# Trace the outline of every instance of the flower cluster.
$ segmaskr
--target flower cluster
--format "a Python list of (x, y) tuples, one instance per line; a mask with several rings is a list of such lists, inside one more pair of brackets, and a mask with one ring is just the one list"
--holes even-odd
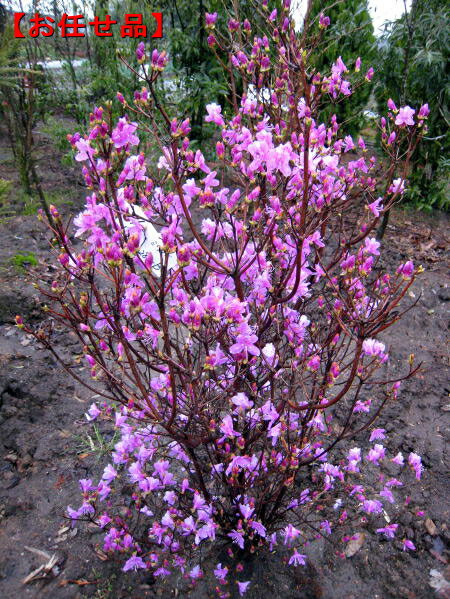
[[(87, 419), (111, 418), (120, 437), (100, 481), (80, 480), (84, 502), (68, 512), (72, 519), (89, 518), (105, 531), (103, 551), (123, 556), (123, 570), (150, 569), (157, 578), (178, 570), (194, 582), (204, 574), (195, 559), (195, 548), (219, 541), (244, 554), (281, 544), (289, 551), (289, 565), (305, 564), (302, 547), (317, 534), (327, 535), (357, 514), (373, 518), (394, 502), (399, 479), (381, 477), (377, 492), (361, 485), (363, 471), (381, 467), (389, 461), (384, 429), (372, 429), (369, 450), (344, 444), (372, 426), (385, 403), (397, 398), (401, 379), (385, 376), (389, 351), (378, 336), (401, 316), (398, 306), (420, 271), (411, 261), (401, 265), (393, 275), (380, 270), (380, 244), (374, 235), (380, 218), (403, 193), (407, 163), (428, 112), (422, 106), (417, 123), (410, 107), (395, 108), (379, 127), (388, 141), (390, 161), (381, 177), (376, 159), (368, 156), (364, 141), (343, 135), (335, 117), (325, 124), (315, 117), (322, 104), (352, 94), (346, 66), (339, 57), (328, 75), (309, 75), (308, 52), (301, 48), (288, 16), (289, 2), (284, 1), (281, 13), (269, 15), (274, 35), (250, 40), (250, 24), (233, 21), (228, 24), (229, 50), (216, 26), (217, 15), (207, 15), (206, 24), (217, 48), (230, 53), (230, 74), (237, 70), (246, 83), (242, 97), (233, 96), (234, 113), (227, 113), (216, 103), (208, 104), (205, 120), (217, 128), (216, 167), (209, 166), (202, 152), (191, 147), (189, 121), (171, 118), (155, 99), (154, 84), (167, 59), (156, 54), (147, 70), (144, 46), (137, 47), (146, 85), (130, 103), (119, 97), (128, 112), (116, 124), (102, 107), (94, 110), (88, 134), (70, 137), (90, 192), (84, 210), (75, 220), (75, 234), (84, 245), (71, 242), (55, 208), (53, 231), (59, 246), (60, 277), (45, 292), (52, 302), (51, 315), (76, 332), (102, 402), (89, 408)], [(151, 127), (162, 152), (156, 166), (138, 152), (139, 130)], [(220, 562), (214, 571), (219, 597), (228, 597), (229, 569)], [(125, 509), (117, 510), (113, 498), (125, 484), (131, 490)], [(406, 460), (419, 479), (423, 471), (419, 456), (412, 452)], [(392, 539), (399, 525), (391, 524), (376, 531)], [(43, 330), (35, 334), (53, 352), (50, 333)], [(339, 495), (335, 508), (327, 511), (325, 497)], [(155, 111), (166, 125), (166, 134), (160, 136)], [(400, 470), (405, 464), (400, 453), (390, 459)], [(250, 581), (237, 581), (241, 595)], [(327, 27), (330, 19), (321, 15), (321, 28)], [(412, 362), (402, 379), (415, 373)], [(358, 157), (347, 154), (358, 147)]]

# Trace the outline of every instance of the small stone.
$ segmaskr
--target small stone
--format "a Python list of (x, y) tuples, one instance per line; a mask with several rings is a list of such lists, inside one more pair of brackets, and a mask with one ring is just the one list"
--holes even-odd
[(448, 287), (444, 287), (440, 289), (439, 290), (437, 294), (439, 299), (444, 302), (450, 301), (450, 288)]
[(425, 521), (425, 527), (428, 533), (432, 536), (435, 536), (439, 533), (435, 524), (430, 518), (426, 518)]
[(364, 543), (365, 539), (365, 533), (359, 533), (355, 536), (356, 538), (352, 540), (348, 543), (346, 548), (344, 552), (347, 558), (354, 556), (361, 548)]

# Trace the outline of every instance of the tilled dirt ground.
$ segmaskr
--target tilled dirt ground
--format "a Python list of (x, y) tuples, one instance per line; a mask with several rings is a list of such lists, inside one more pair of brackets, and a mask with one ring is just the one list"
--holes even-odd
[[(213, 597), (212, 592), (188, 589), (185, 582), (156, 584), (146, 576), (122, 574), (119, 566), (102, 560), (94, 549), (101, 539), (97, 532), (81, 526), (70, 530), (64, 517), (66, 505), (79, 505), (78, 478), (95, 478), (106, 458), (106, 448), (94, 435), (84, 416), (92, 395), (62, 372), (54, 359), (12, 325), (16, 312), (31, 320), (43, 318), (31, 283), (30, 267), (20, 271), (10, 263), (15, 254), (33, 252), (40, 264), (32, 269), (44, 276), (51, 276), (51, 261), (45, 232), (34, 216), (17, 216), (0, 223), (0, 597), (7, 599), (56, 599), (94, 597), (98, 599), (161, 597)], [(450, 489), (448, 481), (446, 443), (448, 439), (449, 391), (447, 340), (450, 291), (445, 251), (448, 246), (448, 215), (422, 215), (412, 211), (396, 211), (383, 244), (383, 264), (390, 269), (411, 256), (427, 269), (407, 299), (418, 300), (416, 307), (384, 337), (390, 348), (393, 369), (412, 351), (424, 365), (419, 375), (406, 383), (398, 401), (388, 406), (378, 424), (390, 433), (389, 450), (421, 453), (426, 470), (421, 481), (409, 488), (410, 505), (425, 512), (428, 519), (415, 517), (406, 511), (398, 518), (402, 534), (413, 540), (418, 550), (407, 554), (363, 528), (365, 542), (353, 557), (343, 560), (335, 556), (336, 546), (321, 541), (312, 546), (309, 567), (288, 571), (277, 552), (255, 561), (248, 598), (270, 597), (285, 599), (422, 599), (450, 596), (450, 582), (445, 592), (445, 578), (450, 580), (448, 519)], [(72, 181), (74, 205), (62, 210), (68, 215), (80, 209), (83, 193), (74, 171), (63, 171), (50, 145), (41, 143), (41, 169), (48, 187)], [(69, 359), (80, 350), (69, 333), (59, 332), (56, 341), (58, 351)], [(24, 585), (23, 580), (53, 556), (56, 566), (45, 578)], [(0, 177), (15, 179), (4, 142), (0, 138)], [(86, 374), (81, 363), (78, 370), (82, 378)]]

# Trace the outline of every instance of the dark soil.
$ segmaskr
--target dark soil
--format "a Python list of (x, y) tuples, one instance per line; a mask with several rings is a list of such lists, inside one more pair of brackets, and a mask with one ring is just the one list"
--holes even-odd
[[(120, 566), (103, 561), (95, 548), (101, 537), (83, 525), (71, 530), (63, 515), (67, 504), (79, 505), (78, 478), (96, 477), (106, 457), (83, 415), (92, 400), (92, 395), (69, 378), (45, 351), (13, 326), (14, 315), (19, 312), (26, 320), (44, 318), (31, 282), (33, 274), (52, 279), (52, 266), (44, 229), (34, 216), (16, 216), (0, 223), (0, 597), (7, 599), (44, 598), (56, 599), (93, 597), (101, 599), (160, 597), (213, 597), (213, 592), (187, 589), (185, 580), (161, 585), (144, 576), (122, 574)], [(384, 542), (361, 523), (359, 530), (365, 532), (365, 542), (352, 558), (337, 558), (335, 545), (321, 541), (311, 547), (308, 568), (286, 569), (278, 553), (256, 559), (251, 569), (252, 583), (246, 598), (269, 597), (285, 599), (423, 599), (446, 596), (430, 587), (430, 580), (450, 579), (448, 545), (450, 538), (446, 442), (448, 438), (449, 389), (447, 339), (450, 291), (445, 251), (448, 246), (448, 215), (426, 215), (409, 211), (395, 212), (383, 243), (383, 264), (390, 269), (410, 257), (425, 266), (425, 272), (410, 293), (409, 301), (417, 300), (417, 306), (384, 337), (390, 347), (393, 370), (412, 351), (424, 365), (419, 375), (405, 384), (398, 401), (387, 408), (378, 423), (390, 433), (389, 449), (421, 453), (426, 470), (421, 481), (409, 488), (413, 509), (426, 511), (427, 521), (406, 511), (397, 519), (401, 526), (398, 537), (406, 536), (415, 542), (418, 551), (403, 554), (394, 543)], [(83, 192), (76, 170), (61, 166), (59, 157), (47, 140), (39, 139), (39, 167), (47, 192), (70, 188), (72, 205), (61, 208), (67, 216), (80, 210)], [(4, 137), (0, 133), (0, 177), (17, 181)], [(60, 355), (72, 358), (80, 349), (69, 333), (61, 332), (56, 337)], [(45, 578), (23, 585), (23, 579), (54, 555), (57, 565)], [(31, 252), (38, 258), (39, 266), (18, 268), (10, 262), (16, 254)], [(77, 372), (85, 377), (81, 363)]]

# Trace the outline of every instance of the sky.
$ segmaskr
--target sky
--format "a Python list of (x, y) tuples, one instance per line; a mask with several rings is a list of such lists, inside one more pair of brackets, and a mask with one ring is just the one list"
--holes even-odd
[[(369, 8), (373, 22), (375, 33), (377, 36), (379, 33), (379, 29), (385, 21), (392, 21), (397, 19), (404, 13), (404, 4), (403, 0), (369, 0)], [(411, 0), (406, 0), (407, 9), (409, 9), (411, 4)]]
[[(386, 21), (392, 21), (397, 19), (404, 13), (404, 4), (403, 0), (369, 0), (369, 9), (373, 22), (375, 35), (379, 35), (381, 33), (380, 28)], [(293, 0), (293, 5), (297, 4), (299, 8), (297, 9), (299, 16), (304, 14), (306, 7), (306, 0)], [(411, 4), (411, 0), (406, 0), (406, 5), (409, 10)]]

